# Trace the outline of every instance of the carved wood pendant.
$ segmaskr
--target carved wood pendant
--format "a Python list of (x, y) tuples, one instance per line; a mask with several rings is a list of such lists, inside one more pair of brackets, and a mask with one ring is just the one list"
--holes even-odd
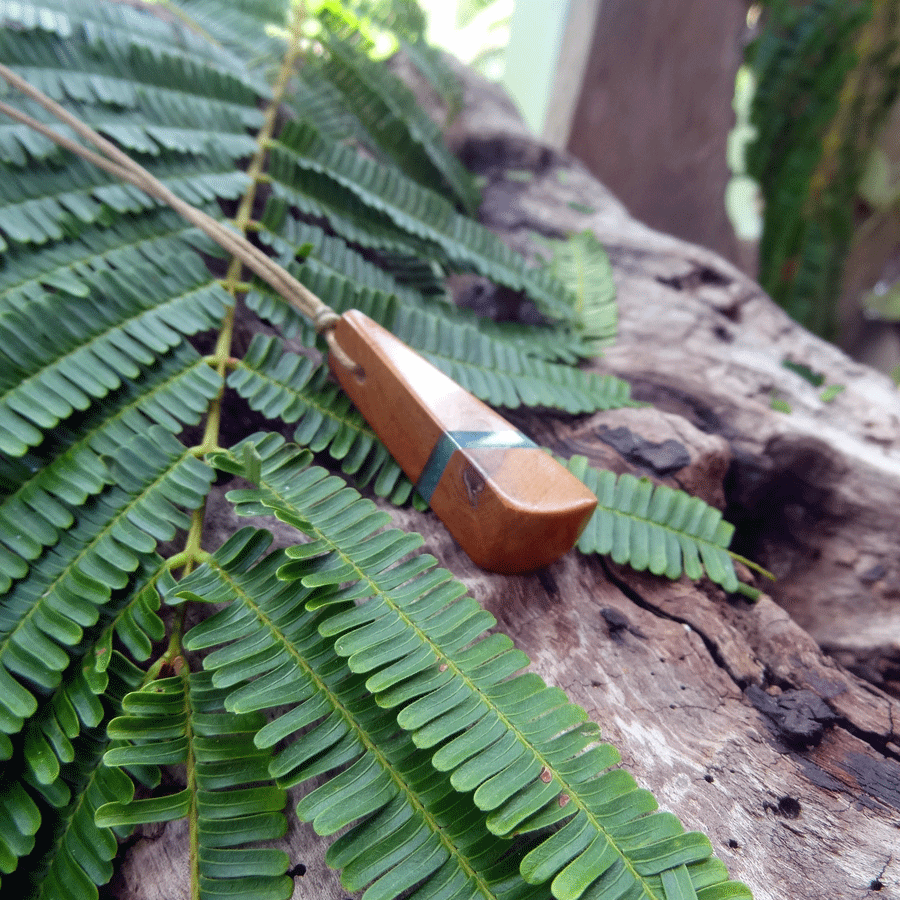
[(502, 417), (364, 314), (355, 309), (342, 315), (334, 330), (338, 345), (357, 366), (352, 369), (332, 353), (328, 361), (334, 375), (409, 478), (471, 559), (485, 569), (503, 573), (529, 572), (553, 562), (571, 549), (598, 503), (595, 495), (567, 470)]

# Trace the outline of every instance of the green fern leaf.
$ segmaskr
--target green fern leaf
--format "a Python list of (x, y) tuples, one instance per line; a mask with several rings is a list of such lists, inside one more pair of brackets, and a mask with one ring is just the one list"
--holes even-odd
[(166, 273), (161, 261), (184, 250), (183, 243), (194, 240), (195, 229), (188, 227), (180, 217), (166, 209), (155, 209), (141, 215), (120, 219), (104, 225), (82, 227), (78, 236), (35, 251), (16, 247), (9, 248), (5, 257), (5, 265), (0, 272), (0, 312), (24, 308), (31, 302), (42, 298), (48, 289), (60, 291), (77, 297), (87, 297), (97, 287), (97, 272), (102, 270), (128, 268), (136, 263), (160, 266), (160, 276)]
[(455, 213), (448, 201), (400, 175), (396, 170), (383, 167), (358, 155), (349, 148), (326, 144), (312, 127), (304, 123), (288, 123), (270, 149), (272, 178), (287, 199), (297, 201), (311, 181), (300, 176), (303, 171), (316, 173), (320, 180), (330, 180), (363, 204), (384, 217), (398, 229), (440, 250), (461, 269), (475, 272), (516, 290), (524, 290), (552, 316), (566, 320), (572, 305), (559, 300), (564, 288), (540, 270), (527, 270), (523, 259), (492, 234), (474, 222)]
[(401, 49), (415, 67), (426, 79), (434, 91), (441, 97), (447, 108), (447, 123), (452, 122), (462, 109), (464, 98), (462, 85), (452, 67), (447, 61), (441, 50), (420, 39), (400, 40)]
[[(319, 633), (323, 612), (305, 609), (321, 590), (278, 579), (278, 570), (290, 561), (282, 551), (261, 559), (272, 537), (246, 528), (232, 537), (210, 562), (182, 582), (170, 603), (186, 597), (215, 603), (227, 598), (231, 604), (193, 628), (186, 638), (189, 647), (211, 651), (203, 660), (215, 684), (231, 690), (224, 705), (240, 715), (279, 708), (280, 713), (259, 732), (255, 743), (262, 748), (287, 745), (275, 757), (269, 770), (286, 786), (299, 784), (330, 770), (328, 779), (299, 802), (298, 815), (326, 835), (352, 825), (328, 850), (327, 862), (342, 871), (342, 882), (348, 890), (363, 890), (369, 900), (389, 900), (418, 884), (417, 897), (437, 890), (447, 897), (483, 896), (486, 900), (549, 896), (547, 890), (536, 895), (521, 881), (510, 882), (520, 855), (488, 833), (472, 801), (455, 793), (447, 778), (429, 768), (427, 759), (372, 700), (361, 678), (349, 678), (328, 637)], [(369, 528), (385, 522), (381, 515), (364, 515)], [(346, 616), (359, 609), (343, 602)]]
[[(79, 710), (60, 720), (60, 729), (67, 728), (66, 735), (44, 732), (53, 745), (44, 747), (44, 758), (61, 760), (52, 777), (40, 777), (46, 773), (35, 757), (42, 749), (25, 738), (22, 757), (24, 765), (18, 780), (12, 781), (14, 771), (7, 772), (0, 789), (0, 820), (15, 822), (20, 838), (0, 828), (0, 857), (5, 861), (0, 870), (8, 874), (15, 871), (20, 892), (28, 896), (58, 898), (97, 898), (96, 885), (104, 884), (113, 875), (111, 862), (117, 851), (117, 841), (109, 829), (94, 826), (94, 812), (101, 803), (132, 790), (129, 778), (104, 768), (100, 759), (108, 743), (103, 729), (90, 725), (81, 731), (76, 719), (81, 713), (77, 690), (69, 693)], [(105, 715), (98, 695), (109, 708), (116, 708), (125, 692), (140, 682), (144, 674), (118, 653), (101, 662), (98, 657), (87, 691), (99, 710), (99, 718)], [(62, 758), (58, 748), (72, 738), (67, 758)]]
[[(98, 897), (97, 887), (106, 884), (112, 877), (114, 860), (118, 851), (118, 843), (112, 829), (95, 825), (94, 816), (99, 806), (127, 793), (131, 788), (129, 780), (123, 773), (98, 763), (106, 742), (94, 740), (95, 748), (79, 747), (78, 759), (83, 782), (66, 808), (60, 811), (56, 824), (53, 846), (44, 866), (35, 866), (36, 872), (32, 879), (35, 884), (34, 897), (49, 900), (77, 900)], [(97, 759), (96, 769), (90, 766)]]
[(109, 736), (121, 742), (104, 753), (105, 764), (119, 767), (150, 762), (169, 765), (187, 763), (192, 783), (181, 791), (134, 800), (115, 800), (98, 808), (95, 818), (98, 827), (126, 826), (188, 817), (196, 841), (194, 862), (200, 898), (225, 894), (240, 898), (288, 898), (293, 892), (293, 881), (285, 875), (289, 860), (283, 851), (248, 846), (258, 841), (283, 836), (287, 828), (282, 811), (287, 795), (271, 783), (267, 771), (270, 754), (254, 745), (253, 737), (264, 723), (258, 714), (237, 715), (222, 708), (223, 691), (213, 686), (207, 673), (185, 673), (154, 680), (124, 698), (122, 705), (125, 714), (111, 721), (108, 728)]
[(337, 87), (321, 77), (321, 73), (314, 73), (308, 62), (297, 79), (297, 86), (290, 99), (290, 104), (296, 118), (313, 124), (326, 140), (336, 142), (351, 141), (371, 152), (376, 153), (377, 141), (356, 115), (345, 106), (344, 95)]
[[(0, 382), (0, 450), (19, 456), (43, 440), (43, 430), (55, 427), (61, 420), (120, 387), (125, 379), (137, 378), (142, 366), (153, 361), (154, 355), (167, 352), (182, 340), (182, 336), (217, 326), (231, 300), (211, 278), (194, 254), (170, 259), (167, 277), (161, 282), (149, 267), (136, 267), (128, 273), (104, 273), (104, 292), (89, 299), (57, 296), (29, 304), (25, 310), (9, 313), (0, 324), (0, 337), (6, 362)], [(41, 337), (43, 320), (64, 315), (68, 330), (51, 341)], [(148, 284), (156, 285), (156, 293), (147, 293)]]
[[(158, 85), (183, 88), (193, 84), (197, 94), (254, 104), (257, 90), (265, 89), (264, 83), (231, 55), (224, 52), (216, 44), (188, 29), (175, 29), (161, 17), (149, 16), (132, 7), (92, 3), (88, 0), (42, 0), (40, 6), (3, 2), (4, 19), (19, 32), (33, 39), (36, 46), (46, 46), (41, 40), (47, 32), (66, 44), (56, 66), (66, 61), (69, 53), (103, 42), (104, 54), (96, 59), (93, 67), (79, 67), (75, 70), (83, 74), (107, 67), (110, 72), (122, 73), (124, 63), (129, 60), (136, 74), (146, 77), (159, 72)], [(121, 99), (114, 94), (97, 98), (109, 102)], [(26, 43), (21, 40), (9, 41), (12, 46), (22, 47)], [(113, 59), (119, 66), (109, 65)]]
[(8, 590), (13, 580), (25, 577), (31, 561), (59, 539), (61, 530), (68, 529), (88, 497), (100, 493), (112, 479), (104, 457), (114, 455), (118, 449), (157, 424), (176, 434), (186, 424), (195, 424), (221, 388), (221, 378), (188, 345), (182, 344), (169, 354), (159, 358), (153, 368), (143, 372), (139, 382), (129, 381), (105, 398), (104, 409), (93, 409), (79, 420), (77, 432), (58, 427), (36, 452), (22, 457), (20, 466), (8, 465), (5, 474), (5, 498), (0, 501), (0, 590)]
[(6, 595), (0, 618), (0, 730), (10, 735), (19, 731), (25, 718), (34, 714), (37, 705), (28, 683), (52, 690), (70, 662), (66, 648), (80, 642), (84, 628), (97, 623), (101, 607), (109, 601), (113, 591), (125, 587), (132, 572), (154, 551), (157, 540), (170, 540), (177, 527), (184, 527), (190, 522), (180, 507), (197, 508), (207, 494), (214, 473), (158, 425), (134, 440), (111, 461), (116, 484), (84, 508), (76, 526), (65, 533), (52, 552)]
[[(260, 240), (271, 247), (276, 258), (287, 267), (302, 253), (304, 265), (295, 269), (295, 273), (311, 272), (318, 277), (336, 276), (351, 282), (358, 287), (396, 296), (400, 302), (420, 307), (424, 304), (423, 294), (395, 276), (395, 267), (383, 268), (350, 246), (342, 239), (329, 235), (319, 227), (303, 222), (291, 214), (284, 202), (272, 197), (268, 202), (260, 224)], [(442, 285), (441, 294), (445, 294), (446, 290)]]
[(263, 71), (278, 64), (283, 56), (285, 47), (284, 31), (287, 25), (288, 5), (281, 0), (197, 0), (183, 0), (178, 5), (190, 18), (199, 31), (247, 62), (253, 72)]
[(595, 355), (614, 342), (617, 332), (618, 312), (616, 304), (616, 289), (610, 264), (605, 249), (591, 232), (583, 232), (563, 242), (553, 242), (552, 247), (553, 254), (549, 267), (554, 276), (567, 287), (569, 295), (575, 297), (575, 310), (574, 325), (583, 338), (588, 355)]
[[(304, 284), (338, 312), (359, 309), (381, 324), (476, 396), (496, 406), (516, 408), (522, 405), (558, 408), (573, 414), (631, 405), (629, 385), (620, 379), (583, 371), (573, 367), (552, 363), (529, 354), (514, 343), (511, 335), (496, 336), (498, 329), (481, 330), (465, 315), (449, 311), (424, 309), (396, 302), (393, 297), (376, 289), (362, 288), (348, 278), (306, 265), (296, 273)], [(270, 291), (260, 288), (256, 296), (268, 296), (268, 303), (255, 298), (252, 302), (258, 312), (278, 324), (294, 321), (297, 313), (281, 311), (287, 306)]]
[(28, 855), (34, 848), (36, 835), (40, 826), (41, 816), (39, 808), (29, 793), (19, 781), (3, 779), (0, 783), (0, 874), (9, 875), (17, 869), (19, 859)]
[[(298, 468), (306, 463), (273, 435), (254, 442), (261, 461), (262, 482), (257, 490), (230, 492), (239, 514), (254, 515), (265, 509), (310, 535), (313, 542), (286, 551), (295, 561), (279, 568), (280, 577), (320, 591), (305, 602), (309, 610), (335, 607), (335, 616), (320, 623), (319, 633), (335, 637), (334, 648), (352, 672), (367, 676), (364, 685), (381, 707), (392, 708), (417, 747), (430, 750), (435, 770), (447, 772), (456, 791), (471, 792), (476, 806), (487, 814), (487, 828), (498, 836), (537, 831), (565, 819), (565, 826), (544, 840), (522, 860), (522, 875), (528, 882), (549, 883), (557, 900), (575, 900), (587, 890), (595, 897), (618, 897), (623, 889), (651, 898), (664, 898), (661, 878), (686, 865), (693, 892), (707, 875), (711, 848), (703, 834), (685, 833), (674, 817), (654, 813), (656, 802), (625, 771), (609, 769), (620, 759), (612, 746), (597, 743), (597, 727), (557, 689), (548, 688), (535, 674), (516, 675), (525, 662), (521, 654), (485, 635), (495, 620), (458, 586), (450, 585), (429, 556), (403, 560), (415, 545), (399, 532), (380, 532), (381, 522), (369, 503), (320, 470)], [(364, 796), (374, 804), (381, 791), (379, 779), (366, 768)], [(240, 470), (239, 448), (213, 458), (232, 472)], [(243, 660), (235, 663), (228, 682), (256, 674)], [(743, 888), (713, 884), (710, 896)], [(240, 643), (230, 648), (230, 660), (241, 658)], [(340, 828), (347, 819), (326, 820)], [(343, 802), (351, 789), (341, 784)], [(348, 599), (363, 603), (348, 609)]]
[[(132, 215), (154, 208), (157, 202), (137, 188), (117, 181), (82, 160), (72, 160), (62, 172), (57, 167), (23, 171), (7, 170), (0, 188), (0, 229), (9, 241), (0, 239), (0, 250), (6, 250), (9, 244), (41, 245), (62, 240), (66, 232), (78, 222), (97, 224), (103, 220), (107, 206), (120, 215)], [(195, 160), (162, 163), (152, 166), (154, 174), (181, 198), (193, 204), (204, 204), (217, 197), (236, 200), (246, 188), (246, 177), (233, 169), (234, 161), (220, 154), (210, 155), (209, 170), (197, 174)]]
[(576, 456), (567, 462), (567, 468), (598, 496), (598, 505), (576, 545), (583, 552), (610, 555), (614, 562), (627, 564), (638, 571), (646, 570), (675, 580), (683, 574), (695, 580), (705, 575), (729, 592), (738, 591), (740, 586), (728, 548), (734, 531), (733, 526), (723, 520), (721, 512), (689, 494), (626, 473), (621, 475), (588, 467), (586, 457)]
[(496, 406), (515, 408), (522, 406), (545, 406), (576, 414), (632, 405), (629, 385), (620, 379), (548, 362), (522, 353), (508, 343), (494, 342), (471, 326), (455, 327), (436, 316), (409, 309), (400, 309), (393, 325), (394, 333), (474, 395)]
[(326, 43), (327, 55), (321, 65), (320, 78), (339, 89), (343, 95), (343, 107), (351, 110), (361, 119), (368, 134), (372, 135), (378, 147), (408, 176), (425, 186), (443, 185), (451, 192), (469, 215), (474, 215), (481, 200), (471, 176), (447, 150), (439, 129), (419, 107), (411, 91), (386, 69), (382, 62), (372, 60), (349, 40), (334, 37)]
[(142, 572), (132, 597), (126, 599), (123, 607), (107, 622), (93, 643), (85, 642), (74, 651), (74, 669), (49, 697), (44, 699), (36, 715), (31, 718), (24, 729), (21, 742), (21, 776), (47, 803), (59, 808), (71, 802), (70, 774), (76, 762), (80, 767), (82, 754), (78, 741), (86, 733), (88, 745), (107, 715), (106, 709), (115, 707), (122, 695), (121, 685), (135, 686), (143, 674), (112, 647), (113, 633), (123, 639), (124, 646), (136, 649), (138, 658), (147, 658), (151, 642), (163, 638), (163, 624), (156, 612), (159, 606), (158, 592), (152, 587), (161, 577), (159, 569)]
[[(449, 303), (434, 303), (432, 297), (444, 298), (445, 288), (434, 285), (434, 264), (419, 258), (382, 253), (381, 257), (391, 270), (380, 268), (341, 239), (329, 236), (320, 228), (306, 224), (290, 214), (284, 201), (271, 197), (260, 224), (261, 241), (272, 248), (277, 259), (313, 291), (320, 291), (336, 309), (358, 308), (382, 295), (395, 296), (400, 304), (428, 312), (453, 324), (474, 328), (494, 341), (513, 348), (519, 354), (570, 363), (594, 354), (584, 333), (578, 329), (495, 322)], [(248, 295), (247, 302), (258, 314), (285, 330), (289, 336), (301, 335), (305, 344), (312, 346), (312, 331), (307, 322), (269, 288), (256, 282), (256, 289)], [(377, 309), (366, 313), (390, 329), (394, 327), (386, 304), (384, 315)], [(427, 265), (429, 276), (416, 275), (414, 288), (410, 266), (413, 261), (419, 266)], [(296, 256), (304, 257), (302, 265), (293, 263)]]

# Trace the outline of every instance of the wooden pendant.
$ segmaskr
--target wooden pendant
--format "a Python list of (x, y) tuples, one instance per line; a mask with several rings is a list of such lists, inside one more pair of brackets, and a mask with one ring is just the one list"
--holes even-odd
[(499, 415), (361, 312), (353, 310), (341, 315), (334, 332), (335, 341), (356, 367), (352, 368), (334, 352), (329, 357), (330, 370), (427, 502), (472, 560), (485, 569), (508, 574), (535, 570), (554, 561), (571, 549), (598, 503), (595, 495), (567, 470)]

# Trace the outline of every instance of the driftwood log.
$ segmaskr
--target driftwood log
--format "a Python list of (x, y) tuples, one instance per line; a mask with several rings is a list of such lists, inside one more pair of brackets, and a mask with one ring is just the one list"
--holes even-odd
[[(594, 365), (631, 381), (634, 395), (654, 406), (577, 418), (531, 414), (517, 420), (539, 440), (563, 453), (584, 453), (598, 466), (642, 474), (687, 489), (722, 507), (738, 528), (736, 548), (776, 574), (777, 582), (756, 582), (767, 594), (756, 604), (725, 595), (710, 583), (671, 582), (574, 553), (534, 576), (498, 576), (479, 570), (462, 554), (433, 515), (396, 512), (397, 523), (425, 534), (427, 550), (463, 579), (549, 683), (561, 686), (594, 717), (636, 778), (689, 827), (706, 833), (733, 876), (751, 885), (757, 900), (900, 899), (900, 396), (887, 378), (861, 366), (792, 323), (751, 280), (713, 253), (641, 226), (578, 162), (536, 144), (501, 93), (463, 70), (466, 104), (449, 137), (467, 164), (487, 180), (482, 220), (511, 244), (534, 256), (537, 235), (555, 237), (590, 228), (608, 248), (618, 286), (621, 319), (619, 343)], [(177, 823), (137, 837), (106, 896), (146, 900), (186, 896), (186, 826)], [(336, 900), (347, 895), (323, 861), (324, 843), (291, 816), (290, 855), (297, 868), (295, 899)], [(801, 363), (844, 389), (832, 401), (782, 362)], [(475, 303), (508, 314), (517, 301), (477, 286)], [(231, 530), (238, 522), (220, 497), (209, 505), (215, 527)], [(422, 103), (441, 113), (427, 89), (417, 86)], [(790, 406), (790, 413), (772, 409), (773, 396)]]

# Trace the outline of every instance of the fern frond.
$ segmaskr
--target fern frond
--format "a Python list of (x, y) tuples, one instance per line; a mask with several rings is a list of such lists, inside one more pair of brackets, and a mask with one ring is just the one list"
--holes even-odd
[(267, 771), (270, 753), (256, 746), (253, 739), (264, 724), (259, 714), (238, 715), (223, 709), (224, 691), (213, 686), (208, 672), (188, 674), (186, 667), (180, 675), (155, 679), (122, 700), (124, 715), (110, 721), (107, 733), (121, 743), (105, 752), (104, 761), (109, 766), (127, 767), (133, 764), (187, 764), (189, 785), (174, 793), (139, 799), (114, 800), (101, 806), (96, 813), (97, 826), (116, 827), (188, 817), (196, 843), (193, 849), (196, 882), (202, 899), (221, 895), (252, 900), (286, 900), (293, 892), (293, 882), (286, 875), (289, 861), (284, 851), (249, 846), (257, 842), (283, 836), (288, 828), (282, 811), (287, 793), (272, 783)]
[(351, 141), (373, 153), (378, 144), (360, 120), (344, 104), (344, 96), (338, 88), (320, 77), (308, 60), (298, 73), (296, 86), (289, 99), (290, 105), (297, 119), (312, 123), (327, 141)]
[(28, 576), (15, 584), (6, 597), (0, 613), (0, 731), (14, 735), (37, 709), (33, 684), (44, 690), (54, 690), (69, 662), (69, 649), (81, 641), (84, 628), (95, 624), (114, 590), (124, 588), (130, 575), (155, 549), (156, 541), (171, 539), (177, 528), (189, 526), (189, 519), (180, 507), (197, 508), (208, 492), (214, 473), (167, 432), (157, 425), (124, 447), (112, 462), (113, 476), (119, 484), (93, 499), (82, 511), (76, 526), (66, 532), (51, 552), (34, 565)]
[[(272, 538), (249, 528), (235, 534), (209, 562), (179, 585), (179, 596), (213, 603), (227, 598), (230, 605), (193, 628), (185, 640), (192, 649), (212, 650), (203, 660), (215, 684), (231, 690), (224, 705), (239, 714), (278, 709), (280, 713), (259, 732), (255, 743), (264, 748), (288, 743), (274, 758), (270, 771), (286, 786), (300, 784), (320, 773), (331, 772), (326, 782), (302, 799), (296, 811), (321, 834), (333, 834), (346, 825), (354, 825), (330, 847), (325, 860), (342, 871), (342, 882), (348, 890), (366, 890), (368, 900), (389, 900), (418, 884), (415, 896), (480, 897), (490, 900), (537, 897), (520, 879), (509, 884), (519, 858), (508, 844), (489, 835), (472, 800), (456, 794), (446, 777), (430, 768), (427, 758), (371, 698), (360, 677), (350, 677), (327, 636), (318, 633), (324, 614), (306, 609), (319, 591), (278, 578), (278, 569), (290, 560), (282, 551), (260, 559)], [(376, 526), (385, 520), (376, 513), (370, 521)], [(345, 613), (352, 616), (353, 605), (344, 604)]]
[(512, 409), (521, 406), (544, 406), (579, 413), (610, 409), (631, 405), (629, 385), (620, 379), (550, 362), (524, 353), (507, 341), (494, 341), (471, 326), (457, 326), (436, 315), (401, 307), (392, 326), (393, 332), (470, 392), (491, 404)]
[(330, 228), (348, 242), (363, 248), (429, 257), (443, 265), (449, 265), (449, 258), (440, 247), (398, 227), (388, 216), (375, 208), (362, 206), (357, 195), (338, 181), (322, 177), (318, 171), (295, 164), (289, 153), (272, 152), (269, 156), (266, 176), (274, 196), (295, 208), (304, 216), (327, 221)]
[(576, 545), (581, 552), (608, 555), (617, 563), (624, 563), (637, 570), (677, 579), (683, 574), (695, 580), (705, 575), (728, 592), (738, 591), (739, 584), (728, 548), (735, 528), (723, 519), (720, 511), (701, 500), (686, 493), (627, 473), (617, 476), (612, 472), (590, 468), (584, 456), (573, 456), (566, 467), (598, 496), (598, 505)]
[(189, 17), (190, 26), (212, 42), (223, 46), (240, 59), (245, 60), (252, 71), (270, 74), (268, 70), (279, 63), (284, 52), (288, 7), (284, 0), (181, 0), (177, 6)]
[(549, 269), (575, 299), (574, 318), (573, 325), (585, 344), (586, 355), (596, 355), (614, 342), (617, 334), (618, 312), (616, 301), (616, 289), (608, 256), (603, 246), (591, 232), (585, 231), (561, 242), (553, 242)]
[[(523, 258), (504, 244), (495, 235), (473, 221), (457, 214), (447, 200), (404, 177), (397, 170), (379, 165), (356, 154), (351, 148), (324, 142), (309, 124), (288, 122), (270, 148), (271, 177), (289, 199), (303, 209), (302, 196), (313, 182), (333, 183), (365, 206), (391, 224), (398, 232), (424, 242), (442, 254), (461, 270), (477, 272), (515, 290), (523, 290), (551, 316), (565, 320), (572, 308), (559, 297), (566, 290), (542, 271), (527, 269)], [(352, 209), (352, 201), (345, 194), (342, 206)], [(316, 174), (316, 178), (303, 178), (303, 172)], [(374, 246), (363, 235), (363, 246)], [(340, 197), (341, 192), (331, 190), (333, 196)], [(348, 237), (356, 243), (358, 234)]]
[(276, 258), (287, 268), (301, 254), (303, 267), (319, 276), (336, 275), (365, 288), (396, 296), (401, 302), (421, 306), (424, 302), (422, 292), (411, 288), (396, 277), (392, 268), (381, 268), (342, 239), (328, 235), (322, 228), (303, 222), (290, 214), (286, 203), (273, 197), (268, 202), (260, 224), (260, 241), (271, 247)]
[[(186, 336), (218, 325), (231, 301), (193, 254), (169, 258), (167, 276), (160, 281), (157, 270), (145, 265), (123, 272), (102, 273), (103, 293), (84, 299), (55, 294), (8, 315), (0, 322), (0, 337), (6, 362), (0, 382), (0, 450), (18, 456), (42, 441), (44, 430), (121, 386), (125, 378), (135, 378), (156, 355), (167, 352)], [(50, 339), (40, 337), (47, 317), (59, 318), (66, 330)]]
[(252, 106), (258, 93), (268, 95), (268, 89), (264, 82), (232, 55), (188, 29), (175, 29), (161, 17), (127, 5), (98, 4), (85, 0), (42, 0), (39, 7), (4, 0), (0, 8), (5, 22), (18, 33), (10, 45), (32, 49), (32, 57), (40, 58), (33, 48), (44, 45), (46, 34), (50, 33), (63, 48), (57, 62), (65, 70), (66, 50), (74, 53), (77, 46), (88, 47), (102, 45), (103, 54), (94, 54), (93, 66), (73, 67), (78, 73), (88, 73), (97, 68), (121, 76), (122, 71), (145, 77), (150, 83), (171, 88), (187, 88), (193, 93)]
[(90, 749), (84, 741), (78, 750), (79, 789), (67, 806), (58, 812), (51, 844), (42, 865), (37, 865), (31, 879), (34, 897), (49, 900), (97, 900), (97, 888), (107, 883), (113, 875), (113, 862), (119, 850), (116, 836), (111, 828), (99, 826), (95, 823), (95, 812), (104, 804), (126, 795), (131, 789), (131, 783), (123, 772), (103, 765), (100, 759), (108, 741), (95, 739)]
[[(36, 249), (16, 247), (8, 247), (0, 274), (0, 313), (23, 308), (33, 301), (40, 300), (49, 289), (80, 297), (88, 296), (97, 285), (98, 272), (118, 268), (128, 268), (135, 264), (161, 266), (162, 261), (185, 250), (184, 243), (193, 241), (196, 231), (169, 209), (154, 209), (142, 215), (130, 216), (100, 225), (82, 227), (76, 237)], [(208, 205), (204, 211), (211, 213), (214, 207)]]
[(474, 215), (480, 203), (480, 197), (471, 176), (447, 149), (439, 128), (419, 106), (411, 91), (379, 61), (375, 61), (346, 38), (332, 37), (326, 44), (327, 55), (317, 67), (316, 75), (342, 92), (344, 108), (352, 109), (376, 144), (405, 175), (434, 190), (437, 185), (448, 189), (469, 215)]
[[(528, 883), (550, 883), (556, 900), (574, 900), (589, 891), (591, 897), (614, 898), (628, 892), (649, 898), (665, 898), (671, 883), (687, 897), (751, 896), (744, 886), (728, 882), (723, 865), (712, 862), (709, 840), (697, 833), (685, 833), (674, 816), (654, 812), (657, 803), (623, 770), (610, 769), (620, 758), (612, 746), (597, 743), (598, 728), (557, 689), (548, 688), (536, 674), (517, 675), (526, 659), (501, 638), (485, 636), (495, 620), (425, 556), (402, 561), (416, 544), (400, 532), (380, 532), (381, 524), (371, 505), (320, 470), (301, 468), (306, 462), (274, 435), (252, 442), (260, 462), (259, 489), (228, 494), (240, 514), (258, 514), (266, 509), (313, 537), (311, 542), (286, 551), (295, 561), (280, 568), (279, 576), (320, 592), (305, 602), (310, 610), (336, 605), (336, 614), (319, 625), (319, 633), (335, 637), (334, 648), (352, 672), (367, 675), (364, 684), (380, 706), (397, 712), (397, 722), (419, 748), (429, 750), (435, 770), (447, 772), (456, 791), (472, 792), (475, 805), (487, 814), (487, 830), (499, 836), (536, 831), (565, 820), (565, 827), (543, 840), (522, 860), (521, 873)], [(247, 476), (239, 448), (214, 458), (216, 466)], [(233, 670), (251, 678), (252, 667), (243, 662)], [(367, 782), (366, 796), (377, 795), (378, 780)], [(362, 601), (358, 607), (347, 609), (348, 599)]]
[(20, 859), (31, 853), (35, 845), (35, 838), (41, 823), (41, 814), (38, 806), (23, 784), (17, 780), (4, 778), (0, 783), (0, 885), (2, 885), (2, 876), (10, 874), (16, 870)]
[[(522, 350), (495, 322), (482, 329), (481, 324), (471, 313), (435, 304), (426, 305), (407, 296), (396, 299), (384, 289), (390, 287), (360, 265), (364, 286), (342, 273), (339, 263), (346, 258), (353, 259), (352, 251), (346, 250), (341, 242), (321, 246), (334, 255), (331, 265), (323, 265), (313, 257), (294, 271), (300, 280), (337, 312), (359, 309), (381, 324), (476, 396), (494, 405), (516, 408), (522, 405), (559, 408), (571, 413), (589, 412), (630, 405), (630, 387), (621, 379), (582, 371), (574, 367), (552, 363)], [(295, 322), (296, 313), (282, 311), (286, 305), (269, 290), (260, 286), (250, 302), (260, 314), (279, 324)], [(293, 232), (296, 237), (316, 235), (298, 226)]]
[(184, 343), (160, 359), (136, 381), (129, 380), (118, 390), (106, 397), (104, 409), (93, 409), (79, 420), (76, 431), (60, 427), (33, 453), (11, 462), (1, 471), (5, 496), (0, 502), (0, 592), (9, 589), (13, 579), (25, 578), (31, 561), (59, 539), (61, 531), (70, 527), (86, 498), (102, 491), (112, 478), (103, 456), (113, 456), (117, 450), (156, 424), (175, 434), (186, 425), (195, 424), (222, 387), (221, 377), (188, 345)]
[[(15, 871), (20, 895), (56, 898), (97, 898), (96, 885), (104, 884), (112, 875), (111, 861), (117, 852), (117, 841), (109, 829), (95, 826), (94, 814), (99, 805), (132, 790), (130, 779), (103, 766), (100, 758), (108, 743), (104, 729), (96, 727), (104, 716), (104, 705), (115, 710), (126, 692), (139, 684), (144, 674), (117, 652), (102, 658), (99, 652), (84, 670), (90, 674), (84, 697), (81, 690), (69, 692), (74, 707), (60, 719), (58, 732), (49, 734), (43, 753), (49, 759), (61, 759), (50, 778), (38, 759), (41, 748), (26, 738), (23, 749), (23, 768), (18, 780), (10, 781), (15, 773), (8, 771), (0, 788), (0, 821), (14, 821), (19, 829), (19, 837), (6, 829), (0, 829), (0, 871), (8, 874)], [(85, 695), (98, 710), (95, 724), (81, 728)], [(66, 744), (68, 753), (58, 752)]]
[[(95, 224), (103, 220), (106, 206), (118, 213), (131, 215), (154, 208), (157, 202), (133, 185), (123, 184), (81, 160), (72, 160), (64, 170), (47, 167), (40, 171), (6, 169), (0, 188), (0, 229), (7, 236), (0, 246), (4, 251), (10, 243), (42, 245), (52, 241), (60, 241), (76, 222)], [(197, 171), (197, 160), (191, 157), (176, 162), (167, 160), (148, 167), (174, 194), (195, 205), (202, 205), (218, 197), (232, 200), (241, 197), (246, 187), (246, 175), (234, 169), (234, 160), (211, 152), (203, 171)]]
[(115, 604), (122, 607), (115, 612), (104, 611), (109, 621), (101, 621), (102, 629), (92, 638), (73, 648), (73, 664), (66, 677), (48, 698), (44, 699), (36, 715), (29, 720), (22, 734), (22, 777), (52, 805), (59, 806), (68, 801), (68, 789), (62, 780), (69, 765), (76, 760), (77, 753), (73, 743), (84, 733), (89, 733), (103, 722), (108, 708), (113, 708), (122, 695), (116, 693), (116, 685), (140, 681), (140, 670), (113, 648), (113, 635), (118, 636), (136, 659), (148, 659), (153, 641), (160, 641), (166, 631), (157, 611), (161, 603), (155, 584), (160, 577), (160, 567), (144, 567), (133, 591)]
[[(302, 222), (291, 215), (283, 201), (271, 198), (261, 223), (261, 241), (272, 247), (280, 262), (312, 290), (322, 292), (336, 309), (359, 308), (368, 301), (356, 298), (373, 292), (396, 297), (400, 304), (423, 310), (450, 323), (475, 328), (491, 340), (513, 348), (517, 354), (570, 363), (594, 354), (595, 348), (588, 342), (590, 329), (528, 325), (506, 322), (498, 323), (450, 303), (434, 302), (434, 296), (443, 297), (446, 288), (436, 291), (434, 266), (430, 261), (384, 253), (380, 254), (388, 270), (380, 268), (339, 238), (328, 236), (319, 228)], [(259, 285), (247, 298), (250, 307), (281, 328), (289, 328), (292, 334), (304, 334), (304, 342), (311, 346), (311, 330), (306, 322), (266, 286)], [(609, 281), (596, 287), (597, 298), (604, 289), (604, 321), (615, 318), (608, 308), (615, 295), (609, 296)], [(390, 330), (394, 327), (394, 321), (375, 309), (366, 313)], [(412, 264), (431, 273), (425, 280), (419, 272), (412, 273)], [(297, 255), (303, 255), (302, 266), (293, 262)], [(410, 286), (413, 273), (419, 286)], [(346, 281), (350, 284), (337, 290), (337, 284)]]

